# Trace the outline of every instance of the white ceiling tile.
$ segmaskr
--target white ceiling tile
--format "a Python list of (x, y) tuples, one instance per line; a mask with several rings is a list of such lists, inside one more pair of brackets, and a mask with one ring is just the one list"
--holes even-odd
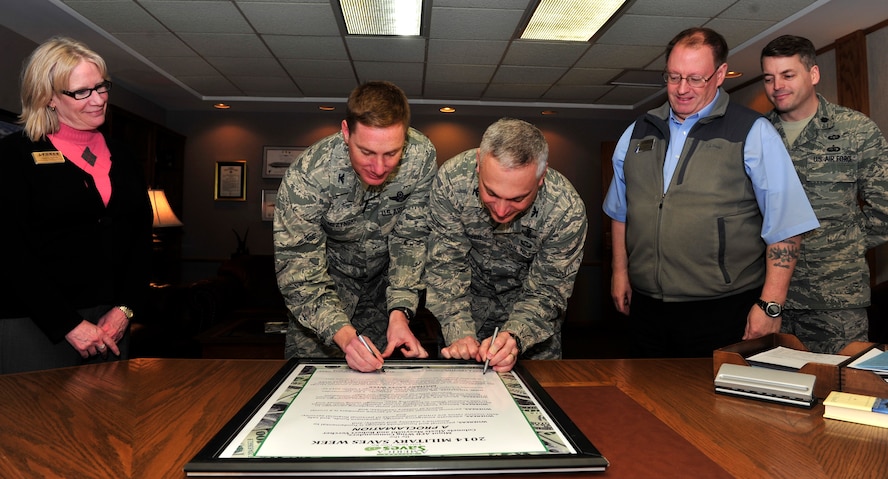
[(262, 58), (256, 57), (246, 58), (224, 57), (207, 57), (206, 60), (221, 73), (229, 77), (246, 75), (255, 76), (274, 76), (285, 77), (288, 75), (275, 58), (268, 57)]
[(698, 17), (678, 17), (631, 15), (625, 15), (621, 20), (608, 29), (597, 41), (601, 44), (634, 45), (641, 45), (665, 47), (674, 36), (687, 28), (701, 26), (710, 19)]
[(361, 82), (377, 80), (388, 80), (400, 85), (399, 81), (409, 80), (412, 81), (421, 81), (423, 77), (423, 63), (401, 63), (379, 62), (354, 62), (355, 69)]
[(218, 75), (219, 73), (213, 66), (200, 57), (193, 56), (191, 57), (148, 57), (151, 61), (169, 73), (177, 77), (182, 76), (201, 76)]
[(186, 33), (181, 35), (182, 39), (192, 48), (201, 55), (205, 57), (219, 57), (223, 56), (238, 57), (270, 57), (270, 53), (260, 39), (254, 35), (234, 34), (206, 34)]
[(271, 3), (242, 3), (240, 7), (246, 17), (259, 34), (280, 34), (318, 36), (339, 35), (340, 31), (331, 5), (327, 2), (316, 4), (295, 3), (291, 4)]
[(273, 54), (279, 58), (286, 59), (304, 59), (349, 61), (349, 57), (343, 40), (340, 36), (332, 37), (306, 37), (271, 35), (264, 35), (263, 39)]
[(602, 85), (606, 84), (624, 70), (619, 69), (602, 69), (580, 68), (573, 68), (558, 80), (557, 84), (562, 86), (573, 85)]
[(194, 56), (195, 52), (188, 47), (185, 43), (171, 33), (166, 32), (162, 33), (124, 33), (118, 34), (115, 36), (128, 46), (146, 57), (175, 56)]
[(448, 64), (462, 64), (495, 65), (500, 61), (509, 45), (508, 41), (457, 40), (429, 39), (428, 58), (429, 63)]
[(141, 5), (164, 25), (174, 31), (185, 33), (251, 33), (253, 30), (231, 1), (199, 0), (183, 1), (169, 1), (141, 0)]
[(359, 62), (377, 61), (384, 62), (423, 62), (425, 58), (425, 39), (414, 37), (381, 37), (347, 36), (346, 42), (352, 61)]
[(503, 60), (504, 65), (558, 66), (568, 67), (573, 65), (582, 54), (589, 48), (589, 44), (573, 42), (549, 42), (516, 40), (512, 42)]
[(110, 33), (127, 33), (131, 32), (144, 33), (162, 33), (168, 30), (138, 5), (130, 1), (119, 1), (115, 2), (101, 1), (70, 1), (65, 4), (104, 30)]
[(566, 67), (559, 68), (541, 67), (509, 66), (504, 65), (499, 68), (494, 76), (492, 81), (496, 83), (507, 84), (525, 84), (529, 83), (536, 84), (551, 84), (558, 80), (567, 71)]
[(350, 91), (358, 85), (355, 80), (339, 79), (307, 78), (302, 78), (296, 77), (297, 84), (306, 96), (319, 97), (342, 98), (348, 97)]
[(429, 65), (426, 70), (426, 74), (428, 78), (434, 78), (435, 81), (441, 83), (445, 82), (464, 83), (488, 83), (496, 69), (494, 66), (476, 65)]
[(766, 2), (762, 0), (739, 0), (731, 6), (720, 13), (719, 17), (726, 19), (759, 20), (764, 20), (774, 22), (780, 21), (796, 12), (805, 8), (814, 3), (817, 0), (785, 0), (770, 2)]
[(664, 53), (665, 45), (661, 46), (595, 44), (577, 61), (575, 67), (584, 68), (642, 68)]
[(282, 66), (294, 77), (307, 78), (341, 78), (354, 79), (355, 75), (351, 62), (342, 61), (312, 60), (308, 59), (281, 59)]
[(467, 40), (510, 40), (514, 35), (518, 23), (524, 14), (524, 10), (502, 10), (466, 8), (443, 8), (433, 7), (430, 30), (430, 38), (438, 38)]

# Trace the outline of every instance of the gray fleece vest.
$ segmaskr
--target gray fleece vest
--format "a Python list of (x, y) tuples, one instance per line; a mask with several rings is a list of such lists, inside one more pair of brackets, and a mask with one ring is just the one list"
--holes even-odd
[(728, 103), (728, 94), (721, 92), (711, 115), (701, 119), (690, 131), (667, 193), (663, 194), (663, 164), (669, 140), (668, 104), (649, 112), (637, 121), (626, 156), (624, 170), (627, 187), (627, 209), (626, 236), (630, 280), (633, 288), (649, 296), (667, 301), (692, 301), (722, 298), (761, 286), (764, 282), (766, 245), (761, 237), (762, 219), (750, 180), (745, 173), (743, 151), (746, 138), (753, 124), (761, 115), (744, 107)]

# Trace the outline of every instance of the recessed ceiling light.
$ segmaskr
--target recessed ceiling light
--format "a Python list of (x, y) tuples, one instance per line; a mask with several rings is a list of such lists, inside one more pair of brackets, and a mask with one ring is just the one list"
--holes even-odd
[(627, 0), (600, 0), (596, 1), (582, 0), (541, 0), (520, 38), (532, 40), (546, 40), (586, 42), (594, 36), (615, 14), (625, 4)]
[(230, 105), (223, 103), (217, 103), (213, 105), (214, 108), (219, 109), (230, 109), (231, 107)]
[(725, 78), (729, 79), (738, 78), (742, 76), (743, 74), (742, 72), (732, 71), (728, 71), (726, 74)]
[(353, 35), (365, 35), (416, 36), (420, 35), (422, 14), (422, 0), (340, 0), (340, 5), (348, 34)]
[(440, 112), (445, 113), (452, 113), (456, 111), (455, 108), (451, 107), (447, 106), (449, 107), (443, 107), (439, 109)]
[(540, 113), (543, 115), (557, 115), (558, 113), (557, 111), (553, 110), (545, 110)]
[(334, 111), (335, 109), (335, 107), (334, 106), (322, 105), (318, 107), (319, 110), (324, 111)]

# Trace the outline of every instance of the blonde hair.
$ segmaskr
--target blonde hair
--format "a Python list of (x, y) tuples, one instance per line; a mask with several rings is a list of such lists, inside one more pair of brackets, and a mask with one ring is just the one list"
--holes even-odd
[(36, 48), (25, 62), (21, 77), (21, 95), (22, 111), (19, 122), (23, 124), (25, 132), (32, 141), (37, 141), (49, 134), (59, 131), (59, 120), (55, 110), (49, 107), (53, 93), (60, 92), (67, 86), (71, 73), (81, 62), (85, 61), (95, 64), (103, 78), (108, 79), (106, 64), (100, 56), (82, 43), (66, 37), (53, 37)]

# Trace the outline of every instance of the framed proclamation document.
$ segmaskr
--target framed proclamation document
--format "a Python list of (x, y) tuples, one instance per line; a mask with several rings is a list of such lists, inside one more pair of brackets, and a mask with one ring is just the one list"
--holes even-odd
[(520, 364), (512, 372), (482, 374), (482, 365), (473, 362), (443, 361), (385, 361), (384, 372), (362, 373), (350, 369), (343, 360), (290, 360), (184, 468), (188, 476), (266, 476), (360, 476), (490, 474), (581, 471), (604, 472), (609, 463)]

